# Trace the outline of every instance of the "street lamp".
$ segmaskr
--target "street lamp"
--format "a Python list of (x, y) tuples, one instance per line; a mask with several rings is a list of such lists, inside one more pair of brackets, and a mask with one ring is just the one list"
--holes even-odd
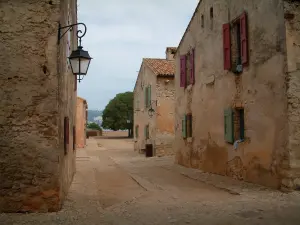
[(157, 107), (157, 100), (153, 100), (152, 102), (151, 100), (149, 111), (148, 109), (148, 113), (149, 117), (153, 117), (154, 113), (155, 115), (155, 110), (153, 109), (152, 104), (155, 103)]
[[(76, 50), (73, 50), (71, 54), (68, 58), (71, 66), (72, 72), (75, 76), (78, 76), (77, 80), (80, 82), (84, 77), (87, 73), (90, 63), (91, 59), (92, 59), (89, 54), (88, 51), (83, 50), (83, 48), (81, 44), (81, 40), (83, 36), (85, 36), (87, 29), (85, 24), (83, 23), (75, 23), (77, 24), (72, 24), (67, 26), (61, 27), (59, 24), (58, 37), (58, 42), (59, 44), (61, 38), (71, 29), (75, 26), (82, 25), (84, 26), (84, 33), (80, 30), (78, 30), (76, 34), (77, 38), (79, 38), (79, 45)], [(61, 30), (67, 28), (67, 29), (61, 36)]]

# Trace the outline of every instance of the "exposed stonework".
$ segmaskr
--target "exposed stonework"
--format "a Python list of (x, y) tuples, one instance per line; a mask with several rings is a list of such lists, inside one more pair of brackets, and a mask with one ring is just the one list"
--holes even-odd
[[(0, 212), (42, 212), (59, 210), (67, 193), (75, 171), (75, 159), (73, 149), (73, 141), (72, 128), (75, 123), (75, 109), (76, 91), (74, 91), (74, 83), (75, 79), (67, 65), (67, 57), (70, 51), (67, 45), (67, 33), (58, 46), (58, 21), (65, 26), (68, 20), (68, 11), (70, 15), (70, 23), (77, 21), (77, 4), (76, 0), (33, 1), (29, 0), (22, 0), (18, 1), (0, 1), (0, 21), (1, 25), (0, 38), (0, 58), (1, 68), (0, 83), (1, 87), (0, 92), (1, 97), (0, 102), (0, 134), (6, 134), (1, 136), (0, 149)], [(70, 133), (66, 156), (64, 152), (64, 117), (69, 117)], [(78, 45), (75, 35), (76, 29), (74, 29), (69, 41), (74, 49)]]
[[(287, 59), (289, 65), (296, 66), (296, 62), (291, 63), (290, 57), (296, 60), (299, 48), (290, 48), (293, 53), (289, 54), (289, 45), (287, 56), (285, 43), (286, 36), (283, 1), (279, 0), (267, 1), (260, 1), (234, 0), (230, 1), (220, 0), (211, 1), (207, 0), (201, 0), (191, 21), (181, 41), (176, 54), (176, 72), (175, 79), (176, 99), (175, 122), (175, 137), (176, 161), (185, 166), (199, 169), (277, 188), (290, 185), (283, 184), (284, 178), (288, 172), (282, 169), (286, 166), (290, 168), (289, 158), (292, 153), (295, 157), (293, 163), (295, 169), (300, 166), (297, 156), (299, 137), (297, 106), (298, 75), (289, 73), (290, 80), (286, 78)], [(243, 72), (238, 76), (224, 69), (223, 52), (223, 24), (229, 23), (240, 16), (246, 10), (248, 17), (248, 31), (249, 65), (243, 68)], [(224, 108), (244, 108), (245, 134), (244, 142), (238, 144), (236, 149), (224, 140)], [(195, 84), (186, 88), (180, 87), (180, 55), (186, 54), (191, 48), (195, 48)], [(183, 140), (181, 128), (182, 117), (187, 113), (193, 113), (193, 138)], [(287, 98), (286, 85), (287, 79), (289, 83), (288, 90), (294, 93), (294, 100)], [(299, 31), (295, 28), (293, 37), (299, 42)], [(204, 19), (204, 27), (201, 29), (201, 18), (202, 14)], [(213, 19), (208, 15), (213, 6)], [(288, 141), (290, 150), (285, 147)], [(289, 111), (286, 110), (289, 101)]]
[(288, 108), (288, 131), (289, 137), (287, 141), (287, 150), (283, 156), (282, 165), (282, 175), (283, 179), (282, 183), (285, 187), (295, 189), (300, 189), (300, 141), (300, 1), (290, 1), (286, 0), (284, 3), (284, 12), (286, 31), (286, 41), (287, 63), (286, 69), (287, 75), (286, 79), (288, 83), (287, 86)]
[[(141, 151), (145, 149), (147, 144), (152, 144), (153, 148), (153, 154), (157, 156), (172, 155), (174, 154), (173, 148), (174, 134), (174, 102), (175, 98), (174, 79), (174, 65), (171, 60), (159, 59), (144, 59), (139, 72), (134, 91), (134, 118), (135, 150)], [(145, 91), (148, 86), (151, 86), (151, 100), (152, 106), (155, 111), (153, 118), (149, 117), (148, 111), (150, 107), (145, 105)], [(149, 124), (149, 139), (146, 139), (145, 134), (145, 126)], [(137, 130), (137, 125), (138, 127), (138, 133)]]
[(77, 103), (76, 122), (76, 147), (80, 148), (84, 148), (86, 145), (86, 133), (87, 115), (87, 110), (88, 106), (86, 100), (82, 98), (78, 97), (77, 98)]

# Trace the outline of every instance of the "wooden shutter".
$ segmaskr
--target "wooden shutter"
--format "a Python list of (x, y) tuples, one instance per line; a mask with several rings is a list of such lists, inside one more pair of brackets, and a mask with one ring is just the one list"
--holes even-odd
[(144, 103), (145, 101), (144, 105), (145, 103), (145, 108), (147, 108), (148, 100), (147, 101), (148, 91), (148, 87), (145, 88), (145, 94), (144, 92), (145, 96)]
[(242, 63), (243, 65), (247, 65), (248, 63), (248, 34), (247, 15), (245, 11), (240, 17), (240, 29), (241, 47), (241, 53)]
[(76, 150), (76, 128), (77, 127), (73, 126), (73, 150)]
[(180, 87), (186, 87), (186, 55), (182, 55), (181, 57), (180, 55)]
[(182, 136), (183, 138), (187, 138), (187, 118), (185, 114), (184, 117), (182, 121)]
[(190, 74), (190, 82), (191, 84), (195, 84), (195, 49), (192, 49), (190, 57), (190, 63), (191, 67)]
[(234, 127), (233, 114), (233, 110), (230, 108), (224, 110), (224, 135), (225, 141), (230, 142), (228, 143), (233, 143), (234, 141)]
[(66, 117), (64, 119), (64, 151), (66, 155), (67, 153), (69, 141), (69, 119), (70, 118)]
[(224, 63), (224, 69), (226, 70), (230, 70), (231, 68), (231, 49), (230, 32), (230, 25), (229, 23), (227, 24), (223, 24), (223, 45)]
[(149, 108), (151, 105), (151, 84), (148, 88), (148, 104), (147, 102)]

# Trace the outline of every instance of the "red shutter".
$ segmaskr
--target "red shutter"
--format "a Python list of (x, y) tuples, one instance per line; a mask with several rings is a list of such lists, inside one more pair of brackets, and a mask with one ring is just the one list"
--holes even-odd
[(77, 127), (73, 126), (73, 150), (76, 150), (76, 128)]
[(241, 46), (241, 53), (242, 63), (243, 65), (247, 65), (248, 63), (248, 39), (247, 22), (247, 15), (245, 11), (240, 17), (240, 28)]
[(181, 56), (180, 57), (180, 87), (185, 87), (186, 85), (186, 57), (187, 56), (183, 55)]
[(64, 146), (65, 154), (67, 154), (67, 152), (69, 141), (69, 119), (70, 118), (66, 117), (64, 119)]
[(190, 74), (191, 72), (190, 76), (191, 84), (195, 84), (195, 49), (192, 49), (190, 60), (191, 69)]
[(227, 24), (223, 24), (223, 42), (224, 60), (224, 69), (226, 70), (230, 70), (231, 66), (231, 50), (230, 33), (230, 25), (229, 23)]

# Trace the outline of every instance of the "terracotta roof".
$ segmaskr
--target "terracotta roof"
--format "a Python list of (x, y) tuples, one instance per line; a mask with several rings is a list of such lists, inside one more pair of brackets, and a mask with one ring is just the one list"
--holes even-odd
[(155, 75), (160, 76), (173, 76), (175, 73), (175, 65), (174, 61), (170, 60), (162, 59), (144, 58), (143, 61), (154, 73)]

